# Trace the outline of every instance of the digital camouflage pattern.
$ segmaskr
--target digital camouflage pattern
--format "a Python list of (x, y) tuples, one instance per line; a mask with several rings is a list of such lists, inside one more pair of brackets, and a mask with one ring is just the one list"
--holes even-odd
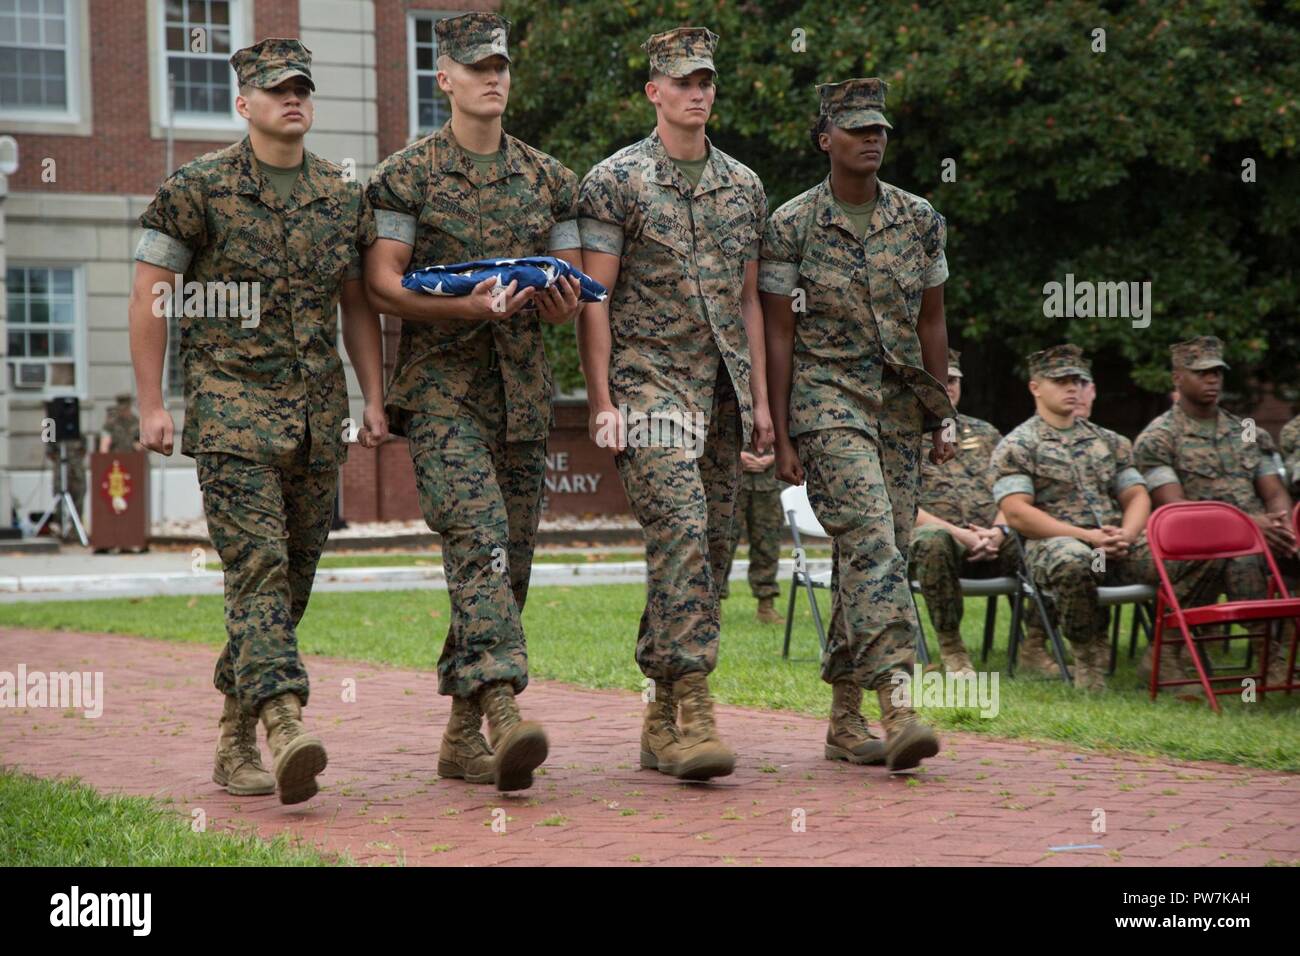
[(1091, 368), (1090, 363), (1079, 346), (1072, 344), (1065, 344), (1051, 347), (1031, 354), (1026, 361), (1030, 377), (1043, 377), (1052, 379), (1076, 376), (1086, 379), (1091, 379)]
[(343, 282), (361, 277), (360, 247), (374, 241), (374, 220), (359, 185), (344, 178), (345, 169), (306, 150), (302, 170), (287, 204), (282, 202), (256, 163), (248, 139), (190, 161), (165, 181), (139, 221), (145, 231), (134, 258), (183, 274), (184, 282), (213, 283), (257, 283), (260, 311), (256, 323), (244, 328), (235, 287), (230, 287), (225, 318), (180, 313), (180, 352), (185, 371), (185, 414), (181, 451), (187, 455), (216, 452), (234, 454), (254, 462), (275, 463), (310, 440), (310, 467), (333, 468), (345, 461), (344, 422), (349, 413), (343, 365), (337, 349), (337, 310)]
[(694, 192), (667, 154), (656, 131), (595, 165), (582, 181), (579, 196), (579, 222), (584, 250), (622, 256), (618, 280), (610, 295), (611, 351), (609, 373), (611, 401), (647, 415), (691, 416), (711, 410), (720, 364), (735, 390), (743, 423), (743, 444), (748, 446), (752, 427), (751, 358), (740, 306), (746, 264), (758, 258), (758, 239), (767, 210), (762, 183), (754, 172), (709, 143), (707, 164)]
[(1261, 514), (1267, 509), (1256, 488), (1256, 481), (1269, 475), (1281, 475), (1274, 458), (1274, 443), (1268, 432), (1261, 428), (1248, 431), (1240, 418), (1219, 407), (1213, 420), (1200, 421), (1186, 414), (1180, 406), (1176, 405), (1146, 426), (1135, 442), (1136, 465), (1143, 472), (1149, 490), (1175, 483), (1180, 484), (1185, 497), (1191, 500), (1214, 500), (1227, 502), (1249, 514)]
[(832, 84), (822, 84), (817, 86), (820, 102), (820, 115), (828, 116), (837, 127), (848, 130), (875, 125), (893, 128), (884, 115), (885, 101), (889, 84), (878, 78), (858, 78)]
[(921, 486), (919, 507), (944, 520), (963, 527), (972, 523), (985, 527), (991, 526), (997, 514), (988, 467), (994, 450), (1003, 437), (992, 424), (979, 419), (959, 413), (955, 416), (957, 456), (941, 465), (934, 465), (925, 454), (921, 461)]
[(338, 469), (310, 468), (305, 445), (271, 462), (253, 461), (234, 454), (202, 452), (195, 456), (209, 534), (223, 564), (227, 642), (215, 669), (214, 684), (224, 694), (236, 697), (244, 713), (256, 717), (263, 703), (286, 692), (296, 693), (305, 706), (309, 691), (308, 677), (298, 651), (296, 628), (307, 606), (319, 558), (329, 531), (337, 493)]
[(115, 405), (106, 412), (103, 433), (110, 438), (109, 452), (124, 452), (133, 451), (135, 444), (139, 439), (139, 420), (128, 402)]
[[(552, 380), (544, 349), (540, 317), (533, 311), (490, 322), (403, 322), (395, 373), (386, 396), (391, 429), (409, 437), (422, 512), (428, 526), (442, 536), (444, 565), (452, 601), (452, 618), (438, 667), (440, 694), (469, 697), (489, 682), (509, 681), (518, 693), (527, 686), (527, 659), (521, 623), (542, 503), (546, 440), (552, 419)], [(496, 164), (480, 171), (454, 139), (450, 124), (381, 162), (367, 190), (376, 208), (378, 235), (412, 245), (411, 268), (497, 257), (514, 259), (580, 247), (576, 221), (576, 176), (556, 160), (505, 133)]]
[(794, 351), (788, 434), (793, 438), (819, 429), (852, 428), (874, 432), (873, 419), (882, 413), (882, 383), (885, 368), (907, 383), (930, 415), (939, 420), (956, 414), (944, 387), (924, 370), (917, 327), (923, 291), (947, 280), (944, 219), (923, 199), (880, 181), (877, 201), (866, 237), (858, 240), (848, 216), (835, 203), (828, 178), (777, 209), (765, 228), (759, 274), (760, 291), (796, 297)]
[(699, 69), (707, 69), (716, 73), (713, 57), (719, 38), (706, 28), (692, 27), (683, 27), (654, 35), (642, 44), (642, 49), (647, 52), (651, 69), (670, 77), (684, 77)]
[[(1011, 536), (1005, 537), (994, 560), (970, 561), (966, 559), (967, 549), (945, 529), (935, 524), (914, 529), (911, 541), (910, 560), (913, 576), (919, 583), (933, 628), (940, 633), (958, 633), (965, 609), (960, 583), (961, 578), (975, 579), (1016, 575), (1019, 564), (1019, 553)], [(1041, 628), (1030, 613), (1025, 620), (1026, 628), (1035, 633), (1041, 633)]]
[(832, 583), (832, 619), (822, 660), (822, 679), (828, 683), (850, 678), (863, 688), (889, 687), (892, 673), (911, 673), (920, 626), (910, 589), (908, 555), (918, 498), (923, 414), (921, 404), (905, 383), (892, 375), (886, 375), (881, 389), (885, 412), (876, 415), (870, 431), (856, 428), (823, 428), (800, 435), (796, 449), (804, 470), (810, 505), (824, 529), (833, 539)]
[(1300, 495), (1300, 415), (1287, 423), (1281, 430), (1279, 445), (1292, 494)]
[(994, 451), (990, 467), (994, 501), (998, 503), (1009, 494), (1029, 494), (1035, 507), (1056, 518), (1082, 528), (1099, 528), (1104, 524), (1119, 525), (1123, 516), (1117, 499), (1126, 488), (1146, 484), (1135, 466), (1130, 444), (1116, 433), (1086, 420), (1077, 420), (1067, 429), (1056, 429), (1036, 414), (1007, 435)]
[(427, 524), (441, 535), (444, 567), (451, 595), (451, 620), (438, 665), (440, 694), (468, 698), (489, 682), (508, 681), (519, 694), (528, 684), (526, 644), (520, 618), (527, 596), (545, 475), (545, 441), (511, 442), (506, 440), (505, 392), (501, 378), (484, 373), (471, 384), (454, 418), (445, 415), (417, 414), (411, 419), (410, 438), (421, 510)]
[(252, 46), (238, 50), (229, 60), (236, 73), (240, 86), (250, 86), (262, 89), (270, 89), (295, 76), (303, 76), (314, 91), (315, 85), (311, 75), (311, 51), (296, 38), (267, 38)]
[[(1003, 436), (990, 423), (959, 413), (956, 417), (958, 456), (941, 465), (932, 464), (927, 455), (922, 454), (919, 507), (942, 519), (962, 527), (972, 524), (990, 528), (997, 514), (988, 467), (993, 452)], [(909, 552), (913, 576), (919, 581), (933, 627), (943, 633), (958, 631), (964, 608), (959, 579), (1015, 575), (1019, 556), (1010, 537), (1003, 541), (996, 559), (988, 561), (966, 561), (966, 548), (941, 526), (931, 525), (914, 529)], [(960, 373), (958, 353), (949, 349), (950, 372)]]
[(1213, 368), (1231, 368), (1223, 358), (1223, 341), (1214, 336), (1199, 336), (1170, 346), (1171, 363), (1174, 368), (1195, 371), (1201, 371)]
[(711, 673), (716, 665), (720, 623), (719, 584), (727, 573), (739, 475), (740, 423), (737, 398), (724, 369), (718, 371), (702, 454), (695, 459), (686, 448), (657, 445), (627, 448), (614, 456), (619, 475), (646, 541), (647, 601), (639, 626), (636, 659), (644, 675), (660, 682), (672, 682), (692, 672)]
[(735, 507), (735, 514), (726, 570), (719, 580), (720, 595), (725, 599), (729, 590), (728, 582), (735, 553), (743, 533), (749, 543), (749, 564), (747, 576), (752, 595), (756, 598), (779, 596), (780, 590), (777, 581), (782, 530), (785, 522), (780, 499), (782, 484), (775, 476), (775, 464), (762, 472), (741, 471)]
[[(407, 270), (494, 257), (527, 257), (580, 248), (576, 222), (576, 176), (556, 160), (505, 133), (496, 164), (482, 174), (453, 137), (449, 124), (382, 161), (373, 173), (366, 193), (375, 210), (378, 235), (413, 246)], [(491, 360), (498, 364), (490, 376), (504, 383), (508, 441), (545, 441), (551, 424), (552, 375), (544, 351), (540, 319), (535, 311), (520, 311), (509, 318), (474, 324), (461, 320), (403, 322), (393, 377), (386, 398), (390, 432), (405, 436), (410, 414), (452, 415), (472, 382), (488, 373)]]
[(439, 18), (435, 22), (435, 31), (438, 55), (449, 55), (454, 61), (470, 66), (493, 55), (499, 55), (510, 61), (507, 42), (511, 21), (494, 13), (476, 12), (454, 17)]

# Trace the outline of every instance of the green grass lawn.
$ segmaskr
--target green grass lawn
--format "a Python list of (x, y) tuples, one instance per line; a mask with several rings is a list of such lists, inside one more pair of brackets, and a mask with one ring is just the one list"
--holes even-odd
[[(1059, 682), (1025, 677), (1000, 681), (1000, 711), (994, 719), (981, 719), (974, 710), (927, 709), (925, 713), (937, 726), (1004, 737), (1062, 741), (1080, 747), (1219, 761), (1269, 769), (1300, 770), (1300, 696), (1270, 695), (1265, 703), (1244, 703), (1237, 697), (1223, 698), (1224, 714), (1216, 717), (1205, 703), (1189, 703), (1164, 693), (1153, 703), (1138, 686), (1133, 665), (1124, 655), (1106, 693), (1088, 697)], [(645, 587), (634, 584), (533, 588), (524, 616), (532, 676), (603, 688), (640, 689), (642, 678), (632, 658)], [(450, 616), (447, 592), (428, 590), (316, 594), (298, 632), (303, 652), (433, 670)], [(757, 623), (754, 602), (743, 582), (733, 582), (732, 597), (725, 603), (719, 666), (710, 683), (720, 701), (747, 707), (785, 709), (821, 716), (829, 713), (830, 689), (820, 681), (811, 615), (801, 597), (791, 661), (779, 656), (783, 626)], [(174, 641), (217, 645), (224, 640), (221, 598), (184, 596), (94, 601), (0, 604), (0, 626), (134, 634)], [(968, 602), (963, 629), (972, 652), (979, 646), (985, 603), (977, 598)], [(1000, 635), (987, 667), (998, 672), (1004, 667), (1008, 613), (999, 614)], [(829, 620), (829, 598), (821, 591), (823, 614)], [(874, 699), (867, 700), (868, 709), (878, 714)]]
[(44, 780), (0, 769), (0, 866), (316, 866), (353, 862), (347, 857), (324, 856), (313, 848), (296, 846), (281, 835), (267, 842), (254, 836), (222, 832), (194, 832), (192, 821), (164, 805), (145, 798), (102, 795), (81, 783)]

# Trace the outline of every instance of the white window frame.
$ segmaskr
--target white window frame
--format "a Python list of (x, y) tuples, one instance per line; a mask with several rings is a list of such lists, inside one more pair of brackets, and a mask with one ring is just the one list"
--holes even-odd
[[(168, 51), (166, 47), (166, 0), (151, 0), (148, 19), (151, 87), (151, 137), (157, 139), (165, 138), (169, 121), (173, 138), (180, 140), (223, 140), (232, 138), (246, 132), (247, 122), (235, 112), (234, 99), (238, 92), (234, 70), (228, 66), (231, 89), (231, 109), (228, 117), (171, 115), (171, 105), (168, 93)], [(250, 45), (250, 37), (254, 35), (253, 0), (228, 0), (231, 4), (231, 52)]]
[(88, 0), (64, 0), (65, 20), (65, 88), (67, 95), (67, 103), (64, 109), (12, 109), (0, 110), (0, 119), (6, 132), (25, 133), (53, 133), (61, 135), (90, 135), (90, 84)]
[[(71, 271), (73, 275), (73, 359), (75, 386), (49, 385), (42, 389), (11, 388), (8, 393), (12, 400), (40, 402), (59, 396), (74, 395), (81, 401), (89, 400), (88, 376), (89, 372), (88, 350), (86, 277), (84, 264), (64, 261), (51, 261), (8, 259), (5, 264), (6, 269), (31, 269), (36, 268)], [(6, 365), (32, 361), (30, 357), (10, 356), (5, 341)], [(6, 334), (14, 329), (15, 320), (6, 308)], [(7, 389), (10, 370), (6, 366), (4, 385)], [(38, 359), (48, 364), (52, 358)], [(6, 282), (5, 291), (6, 296), (10, 293)]]
[[(420, 20), (434, 22), (441, 19), (462, 15), (460, 10), (412, 10), (407, 13), (408, 115), (408, 143), (428, 134), (420, 131), (419, 123), (418, 72), (416, 66), (416, 22)], [(450, 115), (450, 107), (448, 103), (448, 118)], [(439, 90), (437, 94), (446, 98)], [(437, 131), (436, 127), (428, 132)]]

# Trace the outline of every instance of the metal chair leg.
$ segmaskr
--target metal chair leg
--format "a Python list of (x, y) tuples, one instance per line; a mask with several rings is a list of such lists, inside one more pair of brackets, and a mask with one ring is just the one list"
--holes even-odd
[(798, 593), (800, 573), (795, 570), (791, 583), (784, 639), (782, 658), (788, 660), (796, 595)]
[(804, 573), (803, 578), (810, 603), (815, 624), (818, 634), (820, 650), (824, 653), (826, 649), (827, 639), (814, 589), (811, 578), (808, 574)]
[(981, 663), (986, 663), (993, 644), (997, 613), (997, 595), (991, 595), (986, 600), (986, 610)]

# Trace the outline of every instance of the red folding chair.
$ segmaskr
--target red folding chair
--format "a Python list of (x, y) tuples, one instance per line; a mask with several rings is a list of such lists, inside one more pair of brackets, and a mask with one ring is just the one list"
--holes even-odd
[[(1193, 679), (1158, 680), (1164, 629), (1176, 625), (1196, 667), (1199, 681), (1214, 711), (1222, 712), (1216, 696), (1240, 691), (1241, 674), (1209, 677), (1196, 644), (1206, 641), (1224, 639), (1221, 633), (1193, 634), (1193, 628), (1290, 619), (1300, 624), (1300, 598), (1290, 598), (1276, 563), (1258, 526), (1244, 513), (1228, 503), (1212, 501), (1181, 501), (1164, 505), (1152, 512), (1147, 525), (1148, 540), (1160, 579), (1156, 613), (1150, 695), (1154, 700), (1160, 687), (1198, 683)], [(1181, 607), (1165, 566), (1165, 561), (1204, 561), (1241, 558), (1262, 553), (1270, 571), (1268, 599), (1219, 603), (1192, 608)], [(1259, 662), (1260, 670), (1256, 677), (1260, 698), (1266, 690), (1291, 690), (1300, 686), (1291, 676), (1287, 683), (1269, 687), (1266, 683), (1270, 642), (1266, 638)], [(1291, 638), (1288, 675), (1293, 673), (1300, 627)], [(1237, 683), (1235, 687), (1212, 688), (1211, 681)], [(1269, 636), (1267, 626), (1257, 635), (1247, 627), (1247, 636)]]

